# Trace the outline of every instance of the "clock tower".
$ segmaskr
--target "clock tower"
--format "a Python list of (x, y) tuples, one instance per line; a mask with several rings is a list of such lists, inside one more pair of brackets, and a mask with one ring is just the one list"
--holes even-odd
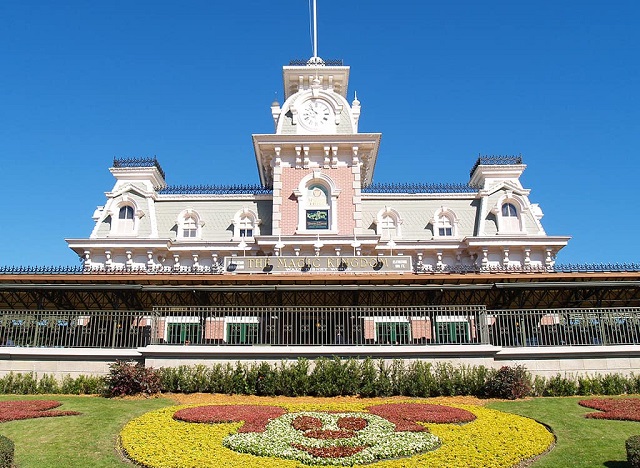
[(295, 62), (283, 67), (284, 92), (285, 100), (283, 104), (274, 101), (271, 107), (275, 133), (252, 135), (261, 184), (273, 189), (272, 234), (274, 238), (289, 245), (319, 242), (328, 247), (332, 246), (339, 252), (354, 243), (354, 237), (363, 237), (361, 190), (371, 183), (381, 137), (380, 133), (358, 133), (358, 126), (361, 106), (355, 95), (350, 104), (347, 99), (349, 68), (338, 61), (326, 62), (314, 55), (308, 62)]

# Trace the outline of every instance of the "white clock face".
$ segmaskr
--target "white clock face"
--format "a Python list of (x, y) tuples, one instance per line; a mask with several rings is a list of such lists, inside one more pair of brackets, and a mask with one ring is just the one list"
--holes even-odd
[(302, 123), (309, 128), (313, 130), (319, 129), (329, 122), (331, 112), (328, 105), (324, 101), (318, 100), (309, 100), (303, 106), (301, 114)]

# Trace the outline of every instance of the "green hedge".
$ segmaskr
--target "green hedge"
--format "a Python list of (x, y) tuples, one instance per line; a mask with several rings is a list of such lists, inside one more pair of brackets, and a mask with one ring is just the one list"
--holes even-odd
[(75, 378), (66, 375), (60, 381), (51, 375), (45, 374), (38, 376), (33, 373), (15, 373), (11, 372), (0, 379), (0, 394), (17, 394), (21, 395), (34, 394), (74, 394), (78, 395), (87, 394), (103, 394), (105, 387), (105, 378), (103, 377), (81, 375)]
[(628, 463), (631, 468), (640, 468), (640, 435), (635, 435), (627, 439), (625, 445), (626, 445), (627, 459)]
[(352, 395), (367, 397), (402, 395), (421, 397), (449, 395), (482, 395), (487, 378), (492, 372), (483, 366), (454, 366), (449, 363), (431, 363), (423, 361), (409, 361), (397, 360), (387, 364), (383, 361), (348, 359), (334, 358), (321, 358), (311, 361), (300, 359), (293, 361), (284, 361), (278, 364), (260, 363), (236, 363), (216, 364), (210, 367), (202, 365), (162, 368), (158, 370), (163, 391), (189, 393), (197, 392), (258, 395), (263, 396), (320, 396), (324, 397)]
[(491, 369), (481, 366), (454, 365), (447, 363), (422, 360), (403, 360), (344, 359), (334, 358), (301, 359), (273, 364), (266, 362), (182, 366), (157, 369), (141, 368), (134, 363), (119, 362), (111, 367), (112, 374), (106, 377), (84, 376), (73, 378), (66, 376), (60, 380), (46, 374), (40, 377), (32, 373), (22, 374), (10, 373), (0, 379), (0, 394), (90, 394), (117, 395), (140, 391), (151, 393), (159, 390), (163, 392), (192, 393), (196, 392), (274, 396), (320, 396), (359, 395), (365, 397), (381, 397), (398, 395), (416, 397), (468, 395), (516, 399), (531, 396), (612, 395), (640, 393), (640, 376), (615, 374), (587, 376), (558, 375), (548, 378), (537, 376), (533, 378), (525, 368), (520, 366)]
[(0, 468), (10, 468), (13, 466), (14, 456), (14, 445), (13, 441), (4, 436), (0, 435)]

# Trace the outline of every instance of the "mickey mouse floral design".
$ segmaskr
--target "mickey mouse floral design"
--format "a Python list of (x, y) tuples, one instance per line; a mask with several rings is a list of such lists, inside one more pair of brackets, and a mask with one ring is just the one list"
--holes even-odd
[(475, 405), (429, 404), (411, 400), (343, 401), (304, 398), (267, 403), (247, 404), (233, 397), (214, 396), (215, 400), (226, 400), (207, 405), (171, 406), (152, 411), (130, 421), (122, 429), (119, 442), (124, 454), (138, 465), (153, 468), (298, 468), (304, 466), (374, 466), (380, 468), (477, 468), (489, 466), (496, 468), (511, 468), (548, 450), (555, 437), (542, 425), (533, 420)]
[(224, 439), (223, 445), (237, 452), (270, 457), (276, 457), (295, 460), (314, 465), (337, 465), (348, 466), (371, 463), (378, 460), (408, 456), (436, 449), (441, 445), (440, 440), (416, 422), (469, 422), (477, 417), (466, 410), (439, 405), (417, 404), (375, 405), (368, 408), (368, 413), (345, 412), (335, 413), (314, 411), (287, 413), (281, 408), (269, 406), (209, 406), (184, 409), (175, 413), (174, 419), (190, 422), (224, 423), (244, 421), (236, 434), (231, 434)]

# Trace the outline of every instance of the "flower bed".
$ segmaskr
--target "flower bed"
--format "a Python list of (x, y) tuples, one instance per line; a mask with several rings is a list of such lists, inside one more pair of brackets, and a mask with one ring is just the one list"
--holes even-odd
[(590, 408), (602, 411), (600, 412), (585, 413), (585, 417), (589, 418), (602, 419), (617, 420), (640, 421), (640, 399), (636, 398), (596, 398), (579, 401), (579, 405)]
[(369, 412), (387, 419), (396, 425), (396, 431), (422, 431), (426, 428), (416, 422), (435, 423), (458, 423), (471, 422), (477, 418), (474, 414), (466, 410), (442, 405), (406, 403), (404, 404), (388, 404), (371, 406), (367, 408)]
[(25, 400), (23, 401), (0, 401), (0, 422), (6, 422), (16, 420), (20, 420), (47, 417), (54, 417), (74, 415), (82, 414), (75, 411), (49, 411), (52, 409), (61, 406), (61, 402), (50, 400)]
[[(530, 419), (481, 407), (457, 405), (450, 412), (470, 413), (475, 419), (467, 423), (425, 423), (405, 413), (413, 406), (416, 413), (439, 413), (428, 405), (390, 402), (380, 405), (347, 402), (331, 404), (300, 403), (290, 400), (282, 403), (281, 409), (288, 411), (267, 424), (264, 432), (238, 431), (247, 422), (193, 423), (174, 419), (174, 415), (188, 408), (195, 414), (202, 412), (215, 413), (209, 407), (173, 407), (151, 412), (129, 422), (121, 432), (121, 443), (127, 455), (137, 463), (153, 468), (212, 467), (229, 467), (292, 468), (310, 464), (330, 466), (357, 466), (365, 462), (374, 468), (463, 467), (482, 467), (503, 468), (512, 467), (547, 450), (553, 442), (553, 436), (541, 425)], [(418, 422), (425, 431), (397, 431), (396, 425), (386, 418), (365, 409), (382, 406), (388, 414), (394, 409), (406, 416), (403, 421)], [(276, 454), (277, 445), (284, 446), (283, 438), (288, 441), (287, 452)], [(250, 407), (256, 412), (276, 407), (258, 404)], [(337, 437), (347, 431), (358, 433), (353, 437)], [(320, 431), (312, 434), (319, 438), (305, 436), (306, 431)], [(250, 414), (246, 405), (238, 405), (244, 412)], [(297, 458), (286, 455), (299, 451)], [(396, 452), (387, 452), (390, 447)]]
[(286, 413), (286, 410), (280, 407), (264, 406), (228, 405), (219, 405), (215, 406), (202, 406), (180, 410), (174, 414), (174, 419), (194, 423), (222, 423), (241, 422), (245, 423), (238, 428), (238, 432), (264, 432), (267, 424), (270, 420), (278, 417)]

